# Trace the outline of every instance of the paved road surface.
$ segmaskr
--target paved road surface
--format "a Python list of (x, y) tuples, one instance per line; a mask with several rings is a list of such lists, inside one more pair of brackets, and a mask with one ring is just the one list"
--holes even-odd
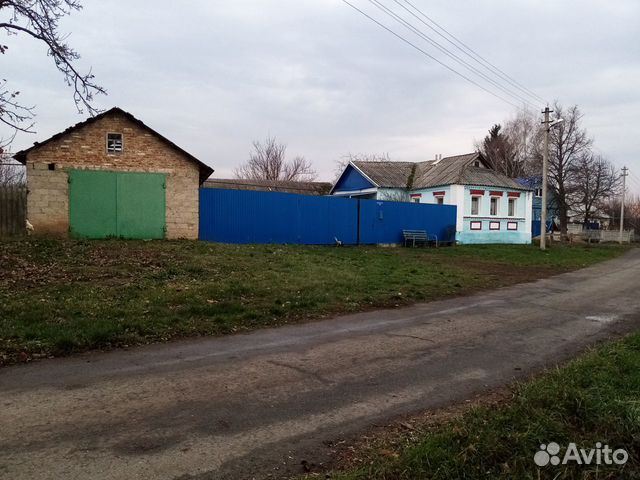
[(619, 259), (554, 278), (480, 294), (396, 310), (372, 312), (224, 338), (206, 339), (42, 362), (0, 370), (0, 479), (175, 479), (260, 478), (298, 469), (301, 460), (323, 461), (328, 452), (322, 441), (340, 438), (399, 415), (460, 400), (484, 389), (492, 388), (566, 358), (592, 343), (640, 327), (640, 248)]

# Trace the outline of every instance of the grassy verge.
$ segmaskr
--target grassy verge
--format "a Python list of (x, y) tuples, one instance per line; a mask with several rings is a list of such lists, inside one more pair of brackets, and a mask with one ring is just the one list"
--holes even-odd
[[(428, 428), (411, 439), (389, 442), (396, 445), (365, 454), (364, 466), (330, 476), (340, 480), (385, 479), (584, 479), (640, 478), (640, 335), (636, 334), (620, 341), (603, 346), (561, 368), (549, 372), (537, 379), (515, 387), (512, 399), (502, 406), (484, 406), (473, 408), (461, 416), (438, 426)], [(537, 467), (532, 459), (541, 446), (555, 441), (562, 447), (559, 456), (561, 461), (570, 442), (576, 443), (578, 448), (593, 449), (598, 441), (614, 449), (623, 448), (630, 454), (626, 465), (579, 465), (575, 462), (565, 465)]]
[(92, 348), (107, 348), (160, 341), (187, 336), (224, 334), (348, 312), (428, 301), (533, 279), (581, 267), (616, 256), (624, 250), (618, 247), (554, 247), (546, 254), (531, 246), (478, 246), (432, 249), (403, 249), (225, 245), (194, 242), (73, 241), (28, 239), (0, 243), (0, 364), (47, 355), (60, 355)]

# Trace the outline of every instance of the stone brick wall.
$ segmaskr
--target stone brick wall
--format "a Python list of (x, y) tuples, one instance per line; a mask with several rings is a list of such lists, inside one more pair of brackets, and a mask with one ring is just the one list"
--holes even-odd
[[(167, 238), (172, 239), (180, 238), (197, 239), (199, 219), (199, 170), (198, 165), (123, 114), (113, 113), (80, 128), (29, 152), (27, 158), (27, 216), (37, 234), (67, 235), (69, 227), (68, 179), (67, 170), (76, 169), (165, 173), (167, 177), (166, 192), (166, 214)], [(123, 133), (123, 153), (111, 154), (106, 153), (106, 133)]]

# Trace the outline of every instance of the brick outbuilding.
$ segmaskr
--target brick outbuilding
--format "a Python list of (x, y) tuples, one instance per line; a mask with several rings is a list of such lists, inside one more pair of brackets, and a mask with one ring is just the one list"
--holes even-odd
[(130, 238), (198, 239), (199, 210), (199, 186), (214, 172), (211, 168), (122, 109), (114, 108), (74, 126), (15, 155), (15, 159), (26, 165), (28, 194), (27, 201), (27, 216), (36, 234), (70, 235), (86, 238), (121, 237)]

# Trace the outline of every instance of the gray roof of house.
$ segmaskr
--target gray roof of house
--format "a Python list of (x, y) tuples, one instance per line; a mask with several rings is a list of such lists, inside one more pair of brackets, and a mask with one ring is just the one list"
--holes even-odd
[[(524, 190), (529, 189), (514, 180), (492, 169), (479, 152), (448, 157), (440, 159), (414, 163), (410, 162), (397, 162), (357, 161), (352, 163), (380, 187), (387, 188), (405, 188), (413, 190), (453, 184), (486, 186), (491, 187), (503, 187)], [(476, 160), (480, 160), (482, 167), (477, 167), (473, 165)]]
[(406, 188), (409, 179), (415, 163), (409, 162), (377, 161), (353, 161), (352, 163), (363, 173), (376, 184), (380, 187), (387, 188)]

